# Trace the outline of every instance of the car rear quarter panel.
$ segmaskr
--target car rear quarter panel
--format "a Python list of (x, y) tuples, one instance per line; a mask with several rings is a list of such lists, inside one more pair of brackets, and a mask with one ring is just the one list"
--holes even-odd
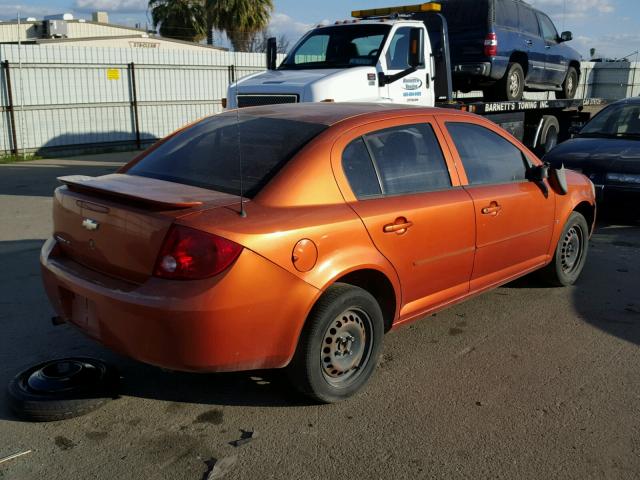
[[(396, 305), (400, 305), (398, 276), (390, 263), (374, 246), (361, 220), (346, 203), (337, 185), (331, 166), (331, 150), (337, 132), (330, 129), (300, 151), (254, 199), (245, 203), (246, 217), (239, 216), (237, 208), (221, 208), (198, 212), (182, 220), (187, 225), (216, 234), (236, 242), (258, 254), (306, 282), (319, 290), (318, 296), (339, 278), (356, 270), (371, 269), (381, 272), (389, 279), (396, 293)], [(311, 240), (317, 249), (317, 260), (309, 271), (299, 271), (293, 261), (293, 251), (300, 240)]]

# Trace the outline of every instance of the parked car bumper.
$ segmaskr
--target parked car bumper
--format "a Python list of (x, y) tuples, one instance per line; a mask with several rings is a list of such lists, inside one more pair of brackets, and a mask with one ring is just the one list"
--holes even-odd
[(46, 292), (57, 314), (89, 336), (109, 348), (143, 362), (175, 370), (192, 371), (231, 371), (282, 367), (287, 365), (294, 353), (298, 337), (307, 314), (319, 294), (318, 290), (280, 267), (249, 250), (245, 249), (232, 267), (222, 274), (210, 279), (189, 281), (168, 280), (151, 277), (142, 284), (136, 285), (98, 273), (58, 254), (55, 239), (49, 239), (43, 247), (41, 254), (41, 271)]

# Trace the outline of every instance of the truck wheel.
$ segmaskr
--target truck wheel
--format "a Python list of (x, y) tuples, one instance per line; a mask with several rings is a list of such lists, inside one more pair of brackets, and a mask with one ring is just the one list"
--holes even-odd
[(19, 373), (9, 383), (7, 389), (9, 407), (18, 416), (26, 420), (41, 422), (62, 420), (86, 414), (98, 408), (117, 396), (119, 376), (116, 370), (100, 360), (82, 357), (53, 360), (35, 365)]
[(375, 298), (363, 289), (345, 284), (337, 283), (329, 288), (320, 298), (311, 311), (301, 335), (295, 355), (287, 370), (288, 375), (294, 387), (301, 392), (319, 402), (332, 403), (348, 398), (364, 387), (375, 369), (381, 349), (384, 326), (382, 312)]
[(557, 92), (556, 93), (556, 98), (561, 99), (573, 99), (575, 96), (577, 90), (579, 78), (576, 69), (573, 67), (569, 67), (565, 80), (562, 86), (562, 90)]
[(525, 79), (522, 67), (519, 63), (511, 62), (508, 66), (505, 76), (495, 84), (494, 96), (495, 100), (518, 101), (522, 99), (524, 88)]
[(588, 251), (588, 242), (589, 228), (585, 218), (582, 214), (574, 211), (570, 216), (562, 232), (551, 263), (541, 270), (541, 274), (544, 280), (552, 286), (569, 286), (575, 283), (582, 272), (586, 259)]
[(545, 155), (557, 145), (559, 132), (560, 130), (559, 123), (556, 117), (552, 115), (544, 115), (541, 120), (542, 126), (540, 130), (540, 133), (536, 147), (536, 153), (541, 157)]

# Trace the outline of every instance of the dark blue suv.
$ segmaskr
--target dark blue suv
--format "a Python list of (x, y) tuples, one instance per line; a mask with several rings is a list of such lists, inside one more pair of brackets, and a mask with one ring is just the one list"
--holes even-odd
[(520, 0), (449, 0), (443, 3), (443, 14), (447, 20), (448, 26), (454, 89), (464, 92), (479, 89), (483, 90), (485, 98), (493, 100), (520, 100), (524, 90), (539, 91), (555, 90), (557, 98), (574, 98), (579, 80), (581, 55), (564, 43), (572, 39), (571, 31), (559, 35), (553, 23), (547, 15)]

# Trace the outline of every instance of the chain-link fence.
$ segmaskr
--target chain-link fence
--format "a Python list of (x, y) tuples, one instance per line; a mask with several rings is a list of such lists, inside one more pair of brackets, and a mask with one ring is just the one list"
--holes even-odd
[(265, 56), (258, 53), (238, 53), (215, 50), (201, 52), (185, 51), (167, 51), (86, 47), (27, 45), (1, 45), (2, 72), (0, 79), (0, 150), (7, 152), (68, 153), (121, 148), (142, 147), (188, 123), (222, 110), (221, 99), (226, 96), (227, 87), (233, 80), (265, 69)]

